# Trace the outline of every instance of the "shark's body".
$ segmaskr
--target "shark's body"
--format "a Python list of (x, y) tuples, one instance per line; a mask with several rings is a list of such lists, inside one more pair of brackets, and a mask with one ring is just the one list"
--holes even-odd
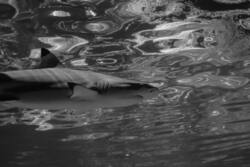
[(44, 51), (46, 54), (42, 56), (41, 68), (37, 69), (14, 71), (9, 71), (0, 73), (0, 101), (2, 101), (2, 105), (13, 107), (48, 109), (72, 109), (80, 111), (83, 111), (91, 109), (110, 107), (118, 107), (127, 106), (139, 103), (144, 99), (151, 98), (157, 95), (158, 89), (148, 84), (136, 81), (121, 78), (89, 71), (73, 70), (73, 69), (53, 67), (59, 62), (53, 54)]

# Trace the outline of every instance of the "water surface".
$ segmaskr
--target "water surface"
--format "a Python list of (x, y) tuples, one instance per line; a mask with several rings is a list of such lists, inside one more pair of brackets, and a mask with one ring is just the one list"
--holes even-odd
[(27, 0), (0, 0), (0, 65), (1, 71), (29, 69), (36, 67), (40, 60), (40, 48), (44, 47), (54, 52), (66, 67), (81, 70), (90, 70), (121, 77), (160, 84), (160, 92), (156, 97), (136, 105), (117, 108), (100, 108), (76, 114), (73, 110), (56, 110), (20, 108), (7, 108), (1, 107), (0, 118), (0, 132), (1, 136), (0, 145), (0, 162), (3, 167), (35, 166), (58, 167), (191, 167), (250, 167), (250, 143), (250, 87), (249, 83), (250, 71), (250, 28), (249, 1), (240, 0), (209, 0), (205, 3), (200, 0), (93, 0), (39, 0), (35, 1)]

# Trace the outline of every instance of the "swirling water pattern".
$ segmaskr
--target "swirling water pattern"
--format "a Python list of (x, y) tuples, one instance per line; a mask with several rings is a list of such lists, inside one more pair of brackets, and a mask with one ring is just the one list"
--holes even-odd
[(55, 110), (20, 108), (6, 108), (0, 104), (0, 129), (1, 139), (0, 164), (5, 167), (33, 166), (64, 167), (72, 166), (77, 167), (215, 167), (250, 167), (250, 136), (249, 132), (250, 118), (250, 87), (249, 83), (250, 75), (250, 2), (246, 0), (210, 0), (205, 3), (201, 0), (63, 0), (46, 0), (42, 1), (22, 0), (0, 0), (0, 67), (1, 71), (35, 68), (40, 60), (40, 52), (39, 48), (44, 47), (54, 52), (66, 67), (100, 72), (131, 79), (135, 79), (154, 83), (160, 85), (160, 91), (158, 96), (137, 105), (118, 108), (101, 108), (76, 114), (73, 110)]

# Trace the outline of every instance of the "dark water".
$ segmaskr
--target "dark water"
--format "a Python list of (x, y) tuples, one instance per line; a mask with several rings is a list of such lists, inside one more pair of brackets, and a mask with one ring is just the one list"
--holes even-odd
[(97, 109), (82, 113), (66, 110), (54, 111), (23, 108), (13, 108), (3, 109), (0, 113), (0, 161), (1, 167), (102, 167), (250, 167), (250, 161), (250, 42), (250, 6), (248, 0), (205, 0), (197, 0), (188, 1), (180, 0), (55, 0), (0, 0), (0, 71), (28, 69), (35, 67), (39, 62), (40, 48), (45, 47), (57, 54), (59, 58), (67, 67), (85, 70), (90, 70), (136, 80), (158, 83), (162, 85), (159, 95), (153, 99), (147, 100), (140, 104), (126, 107)]

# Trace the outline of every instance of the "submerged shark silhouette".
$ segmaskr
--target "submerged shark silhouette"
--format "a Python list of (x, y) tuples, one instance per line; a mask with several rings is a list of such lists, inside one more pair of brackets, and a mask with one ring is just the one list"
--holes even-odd
[(117, 77), (89, 71), (75, 70), (61, 67), (57, 67), (60, 63), (56, 56), (46, 49), (42, 48), (41, 53), (41, 62), (39, 68), (35, 69), (22, 70), (18, 71), (9, 71), (0, 73), (0, 101), (4, 106), (37, 109), (72, 109), (80, 111), (84, 111), (87, 109), (92, 109), (112, 107), (118, 107), (127, 106), (139, 103), (144, 99), (149, 99), (155, 97), (159, 93), (157, 88), (152, 85), (132, 80), (124, 79)]

